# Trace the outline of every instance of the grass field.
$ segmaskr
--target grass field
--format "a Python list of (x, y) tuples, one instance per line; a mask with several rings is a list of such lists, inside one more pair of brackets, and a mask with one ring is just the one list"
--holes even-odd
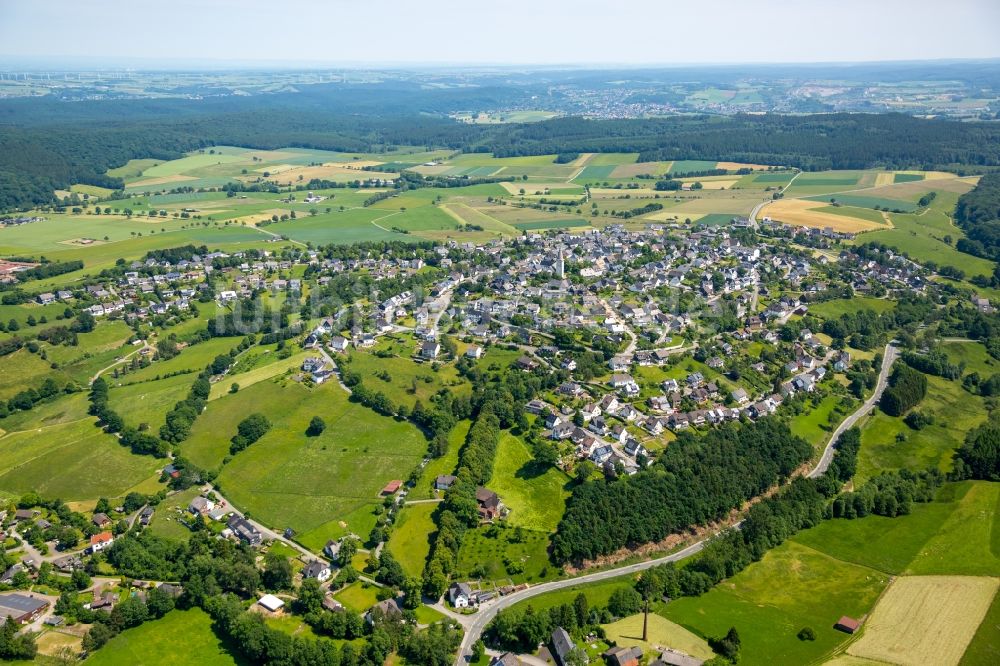
[(523, 540), (517, 541), (515, 528), (498, 529), (495, 536), (491, 536), (489, 527), (481, 527), (470, 531), (465, 536), (459, 553), (457, 570), (459, 579), (479, 579), (500, 582), (512, 580), (516, 583), (536, 582), (554, 577), (559, 571), (549, 564), (547, 552), (549, 537), (548, 533), (526, 529), (522, 530)]
[[(359, 373), (364, 379), (364, 385), (374, 391), (381, 391), (395, 404), (404, 404), (412, 408), (418, 399), (426, 405), (434, 394), (445, 387), (458, 394), (467, 394), (470, 390), (468, 383), (460, 379), (453, 363), (446, 363), (434, 371), (431, 364), (418, 362), (411, 358), (418, 348), (417, 342), (408, 334), (382, 338), (375, 350), (391, 352), (396, 356), (382, 358), (366, 351), (356, 351), (350, 354), (350, 362), (344, 364), (344, 368)], [(376, 376), (376, 372), (388, 373), (389, 381)]]
[[(841, 615), (860, 616), (870, 609), (888, 581), (888, 576), (868, 568), (844, 562), (796, 543), (788, 542), (766, 554), (762, 560), (698, 598), (685, 597), (668, 603), (661, 611), (667, 618), (703, 637), (722, 636), (734, 625), (742, 638), (741, 664), (811, 663), (832, 652), (846, 638), (832, 626)], [(816, 641), (800, 641), (795, 635), (805, 626), (811, 627), (816, 635)]]
[(879, 314), (892, 310), (896, 306), (891, 300), (859, 296), (848, 299), (835, 299), (808, 305), (809, 313), (825, 319), (835, 319), (845, 314), (852, 313), (863, 310), (872, 310)]
[(968, 488), (955, 504), (954, 508), (932, 537), (925, 542), (916, 556), (907, 566), (907, 573), (918, 574), (958, 574), (972, 576), (991, 576), (1000, 573), (1000, 492), (1000, 484), (994, 483), (978, 482), (968, 484)]
[[(792, 433), (803, 438), (819, 450), (823, 448), (834, 426), (831, 425), (830, 416), (842, 402), (842, 396), (832, 394), (824, 397), (820, 404), (806, 412), (791, 418), (789, 424)], [(844, 417), (840, 416), (834, 423), (838, 422)], [(844, 413), (843, 409), (840, 413)]]
[(434, 498), (436, 494), (433, 488), (433, 483), (437, 476), (455, 474), (458, 462), (460, 449), (464, 445), (466, 436), (471, 426), (471, 420), (463, 420), (454, 427), (449, 434), (449, 447), (444, 455), (430, 460), (423, 470), (420, 479), (408, 495), (408, 499), (414, 500)]
[(902, 665), (937, 664), (944, 666), (958, 664), (965, 650), (990, 606), (998, 585), (997, 578), (953, 576), (906, 576), (895, 580), (878, 603), (872, 615), (865, 624), (860, 639), (850, 645), (848, 654)]
[(510, 510), (509, 520), (511, 524), (545, 532), (554, 532), (556, 527), (564, 512), (568, 492), (569, 478), (565, 473), (553, 467), (539, 470), (534, 463), (528, 446), (519, 438), (505, 431), (501, 437), (492, 478), (488, 486), (497, 493)]
[(179, 521), (182, 516), (186, 520), (189, 516), (187, 508), (193, 498), (200, 494), (200, 489), (197, 485), (186, 490), (178, 492), (170, 496), (157, 506), (152, 521), (147, 529), (152, 533), (162, 537), (178, 541), (187, 541), (190, 537), (192, 531)]
[[(878, 410), (861, 422), (862, 436), (862, 447), (859, 454), (857, 482), (862, 482), (881, 471), (904, 468), (925, 469), (932, 466), (947, 472), (951, 467), (951, 452), (963, 443), (966, 433), (985, 419), (983, 399), (965, 391), (959, 382), (928, 375), (928, 388), (926, 396), (915, 409), (933, 415), (936, 422), (916, 432), (904, 424), (901, 418), (891, 417)], [(905, 439), (896, 441), (899, 434)]]
[[(172, 666), (180, 662), (211, 666), (226, 666), (246, 663), (230, 645), (214, 633), (210, 617), (198, 607), (187, 610), (173, 610), (162, 618), (122, 632), (87, 659), (85, 663), (92, 666), (131, 664), (138, 666)], [(183, 645), (183, 657), (178, 657), (177, 647)]]
[(554, 220), (516, 223), (512, 226), (521, 231), (534, 231), (550, 229), (561, 229), (582, 228), (590, 226), (590, 223), (582, 219), (552, 219)]
[(991, 357), (982, 343), (976, 342), (951, 342), (940, 345), (940, 349), (947, 355), (951, 363), (964, 365), (964, 373), (978, 372), (983, 377), (988, 377), (1000, 371), (1000, 362)]
[(867, 567), (893, 575), (908, 574), (955, 574), (979, 576), (995, 574), (1000, 568), (1000, 515), (998, 508), (1000, 484), (985, 482), (964, 482), (944, 485), (933, 503), (913, 505), (910, 514), (891, 519), (878, 516), (870, 516), (856, 520), (831, 520), (796, 535), (792, 540), (841, 560)]
[(648, 640), (642, 642), (643, 614), (636, 614), (604, 626), (608, 640), (615, 642), (619, 646), (640, 646), (647, 655), (658, 654), (655, 647), (668, 647), (707, 661), (715, 655), (704, 639), (659, 615), (650, 614), (648, 624)]
[[(937, 196), (928, 209), (917, 214), (889, 214), (894, 228), (874, 231), (864, 237), (863, 242), (873, 241), (886, 244), (908, 254), (917, 261), (933, 261), (940, 265), (954, 266), (963, 270), (967, 276), (992, 274), (993, 264), (989, 261), (960, 252), (952, 244), (965, 235), (950, 219), (960, 193), (956, 192), (939, 191)], [(943, 182), (953, 182), (966, 190), (972, 187), (967, 181), (952, 180)], [(892, 190), (925, 183), (909, 183), (893, 186)], [(950, 244), (944, 240), (945, 236), (951, 236), (954, 242)]]
[(358, 581), (346, 587), (335, 594), (334, 598), (348, 608), (357, 612), (362, 612), (366, 611), (378, 602), (377, 594), (378, 588), (362, 581)]
[(906, 200), (853, 194), (833, 194), (828, 196), (818, 197), (811, 197), (807, 200), (829, 202), (833, 200), (842, 205), (852, 207), (873, 209), (878, 208), (907, 213), (917, 211), (917, 205)]
[(20, 494), (34, 490), (46, 497), (77, 501), (124, 495), (129, 489), (153, 475), (163, 462), (152, 457), (134, 455), (114, 438), (95, 426), (95, 419), (86, 415), (87, 404), (82, 394), (59, 399), (45, 406), (48, 422), (32, 420), (29, 430), (10, 430), (0, 437), (0, 489)]
[(431, 516), (437, 507), (436, 503), (407, 504), (400, 512), (398, 520), (393, 528), (387, 547), (392, 554), (400, 563), (408, 576), (420, 576), (430, 551), (430, 535), (437, 530)]
[[(372, 510), (380, 501), (378, 491), (391, 479), (405, 479), (419, 462), (427, 446), (424, 437), (413, 425), (385, 417), (348, 400), (342, 388), (333, 381), (310, 390), (286, 379), (283, 383), (269, 380), (213, 401), (198, 421), (191, 438), (182, 447), (193, 459), (215, 468), (228, 451), (228, 438), (236, 432), (236, 423), (250, 412), (259, 411), (267, 415), (273, 426), (264, 437), (223, 466), (217, 483), (234, 504), (268, 525), (279, 528), (292, 527), (306, 546), (320, 549), (326, 541), (350, 531), (365, 536), (375, 524)], [(304, 433), (312, 416), (321, 414), (328, 426), (319, 437), (307, 437)]]

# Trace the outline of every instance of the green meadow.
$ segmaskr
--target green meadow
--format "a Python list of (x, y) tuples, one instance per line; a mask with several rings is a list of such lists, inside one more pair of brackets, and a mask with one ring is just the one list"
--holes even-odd
[[(217, 481), (223, 493), (238, 507), (267, 524), (282, 529), (289, 526), (311, 545), (320, 544), (349, 530), (365, 536), (374, 524), (373, 509), (380, 503), (379, 490), (391, 479), (406, 479), (425, 453), (426, 438), (411, 424), (384, 417), (349, 400), (342, 388), (333, 381), (311, 389), (287, 379), (277, 384), (270, 380), (213, 401), (197, 422), (191, 438), (181, 446), (186, 455), (212, 469), (227, 459), (229, 437), (236, 433), (237, 422), (251, 412), (261, 412), (270, 419), (273, 428), (261, 439), (223, 464)], [(311, 417), (321, 415), (328, 427), (320, 436), (309, 437), (304, 434)]]
[(404, 506), (399, 512), (398, 517), (386, 546), (409, 576), (420, 576), (431, 548), (431, 535), (437, 530), (431, 516), (437, 507), (437, 503), (417, 503)]
[(927, 396), (914, 409), (934, 416), (935, 422), (919, 430), (910, 429), (901, 418), (891, 417), (878, 410), (862, 422), (862, 446), (859, 452), (857, 482), (862, 482), (881, 471), (905, 468), (920, 469), (935, 467), (943, 471), (950, 471), (952, 452), (962, 444), (967, 432), (985, 420), (986, 413), (982, 398), (963, 389), (960, 381), (952, 381), (929, 375)]
[(488, 485), (501, 499), (510, 510), (509, 521), (511, 525), (544, 532), (553, 532), (562, 516), (569, 493), (570, 479), (565, 473), (554, 467), (540, 468), (533, 462), (531, 452), (523, 440), (509, 432), (503, 432), (496, 456), (493, 476)]
[[(90, 666), (129, 664), (140, 664), (144, 666), (174, 666), (180, 658), (183, 662), (208, 666), (233, 666), (247, 663), (229, 643), (215, 633), (209, 615), (196, 606), (189, 610), (173, 610), (161, 618), (127, 630), (117, 635), (84, 662)], [(178, 649), (182, 645), (183, 657), (178, 657)]]

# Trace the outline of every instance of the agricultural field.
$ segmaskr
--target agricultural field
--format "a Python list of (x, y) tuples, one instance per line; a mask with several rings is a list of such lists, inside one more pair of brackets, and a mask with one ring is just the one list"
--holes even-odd
[[(671, 602), (659, 610), (666, 618), (704, 637), (722, 636), (734, 625), (742, 638), (741, 664), (809, 663), (831, 653), (846, 637), (832, 626), (842, 614), (860, 618), (872, 607), (889, 581), (889, 576), (868, 568), (844, 562), (793, 542), (787, 542), (766, 554), (762, 560), (697, 598), (685, 597)], [(804, 627), (813, 628), (816, 641), (800, 641), (796, 634)]]
[(855, 217), (840, 211), (833, 213), (826, 211), (829, 206), (821, 202), (798, 199), (780, 199), (768, 205), (763, 211), (764, 215), (774, 220), (785, 224), (818, 228), (829, 228), (837, 232), (858, 233), (888, 226), (884, 223), (876, 222), (861, 216)]
[(847, 652), (854, 656), (902, 665), (931, 663), (946, 665), (958, 663), (990, 606), (998, 586), (997, 578), (954, 576), (904, 576), (894, 581), (878, 603), (863, 627), (861, 637), (849, 646)]

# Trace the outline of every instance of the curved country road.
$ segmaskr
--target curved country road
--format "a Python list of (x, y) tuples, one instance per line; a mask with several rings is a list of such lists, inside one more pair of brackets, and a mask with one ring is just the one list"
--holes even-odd
[[(527, 599), (550, 592), (581, 584), (596, 582), (637, 573), (655, 566), (685, 559), (701, 551), (710, 539), (715, 538), (714, 534), (670, 555), (580, 576), (543, 583), (481, 605), (476, 615), (461, 615), (449, 612), (448, 615), (464, 626), (465, 633), (456, 658), (456, 666), (466, 666), (474, 642), (479, 640), (486, 627), (498, 612)], [(898, 350), (891, 343), (886, 346), (877, 383), (872, 395), (857, 410), (847, 417), (833, 433), (828, 442), (820, 459), (808, 476), (813, 478), (824, 473), (831, 462), (836, 443), (843, 432), (853, 426), (875, 406), (886, 386), (889, 370), (898, 356)], [(738, 528), (741, 523), (736, 523), (733, 527)]]

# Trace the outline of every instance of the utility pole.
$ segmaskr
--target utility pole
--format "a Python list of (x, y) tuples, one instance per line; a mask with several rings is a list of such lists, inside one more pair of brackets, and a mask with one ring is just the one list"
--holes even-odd
[(645, 642), (647, 641), (648, 620), (649, 605), (649, 601), (646, 597), (644, 607), (644, 617), (643, 622), (642, 641)]

